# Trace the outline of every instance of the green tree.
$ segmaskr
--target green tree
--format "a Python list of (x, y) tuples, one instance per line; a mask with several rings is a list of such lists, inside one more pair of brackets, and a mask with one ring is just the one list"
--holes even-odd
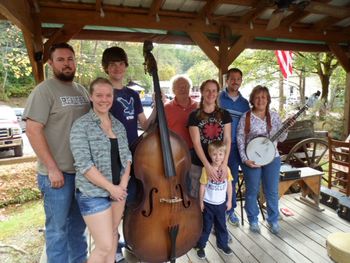
[(197, 63), (189, 69), (187, 73), (192, 81), (194, 87), (199, 87), (202, 82), (208, 79), (216, 79), (217, 81), (218, 74), (218, 70), (213, 63), (209, 60), (202, 60)]
[(23, 38), (20, 30), (12, 24), (6, 21), (0, 21), (0, 53), (2, 58), (0, 61), (0, 67), (1, 71), (0, 76), (0, 98), (6, 98), (10, 96), (26, 96), (34, 86), (34, 80), (32, 75), (30, 62), (27, 55), (27, 51), (25, 47)]

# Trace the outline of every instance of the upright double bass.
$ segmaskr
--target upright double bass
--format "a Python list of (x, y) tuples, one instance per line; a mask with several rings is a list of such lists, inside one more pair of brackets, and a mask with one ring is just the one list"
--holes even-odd
[(145, 67), (152, 76), (154, 86), (157, 116), (156, 120), (139, 139), (134, 154), (134, 171), (136, 178), (142, 183), (142, 195), (135, 205), (127, 208), (125, 212), (123, 223), (124, 238), (135, 254), (140, 260), (148, 262), (163, 262), (168, 261), (175, 262), (177, 257), (182, 256), (194, 247), (200, 236), (202, 229), (202, 217), (198, 200), (191, 198), (186, 192), (185, 181), (190, 169), (191, 161), (187, 145), (183, 139), (174, 133), (168, 130), (164, 109), (162, 101), (156, 62), (151, 52), (153, 48), (152, 42), (145, 41), (143, 49), (145, 60)]

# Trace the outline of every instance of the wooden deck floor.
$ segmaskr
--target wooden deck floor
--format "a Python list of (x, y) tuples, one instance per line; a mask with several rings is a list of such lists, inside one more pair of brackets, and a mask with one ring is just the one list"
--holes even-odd
[[(277, 236), (270, 233), (266, 226), (266, 222), (261, 219), (261, 234), (253, 233), (249, 231), (249, 227), (245, 217), (245, 222), (244, 226), (235, 227), (228, 225), (229, 231), (233, 238), (233, 243), (230, 245), (234, 252), (233, 256), (226, 256), (218, 252), (215, 243), (215, 236), (211, 235), (205, 250), (207, 258), (203, 260), (198, 259), (194, 249), (190, 250), (187, 254), (176, 260), (176, 262), (245, 262), (262, 262), (266, 263), (275, 262), (296, 262), (300, 263), (305, 262), (334, 262), (327, 256), (326, 245), (326, 239), (329, 234), (335, 232), (350, 232), (350, 223), (342, 219), (331, 209), (325, 206), (321, 205), (325, 210), (320, 212), (294, 199), (298, 194), (283, 196), (280, 201), (280, 208), (286, 207), (294, 213), (294, 216), (288, 217), (282, 217), (280, 221), (281, 231)], [(124, 251), (125, 260), (131, 263), (140, 262), (131, 253)]]

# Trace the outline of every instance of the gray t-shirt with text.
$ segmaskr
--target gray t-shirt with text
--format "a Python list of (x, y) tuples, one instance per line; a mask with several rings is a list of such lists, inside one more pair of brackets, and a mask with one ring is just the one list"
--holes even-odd
[[(81, 116), (88, 112), (90, 106), (88, 93), (84, 87), (76, 83), (65, 83), (54, 78), (43, 81), (32, 92), (29, 97), (27, 103), (24, 113), (24, 118), (38, 122), (44, 125), (44, 132), (51, 152), (59, 168), (62, 172), (75, 173), (75, 169), (73, 163), (73, 157), (70, 150), (69, 139), (71, 127), (74, 121)], [(48, 174), (47, 169), (39, 158), (38, 163), (38, 173), (45, 175)]]

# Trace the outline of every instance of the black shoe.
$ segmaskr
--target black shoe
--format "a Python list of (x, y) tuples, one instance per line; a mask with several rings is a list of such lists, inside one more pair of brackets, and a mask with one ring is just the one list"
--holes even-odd
[(228, 236), (228, 244), (234, 243), (233, 242), (233, 240), (231, 235), (229, 233)]
[(204, 248), (197, 248), (197, 257), (200, 259), (205, 259), (206, 257), (205, 253)]
[(219, 251), (221, 251), (223, 254), (228, 255), (232, 255), (233, 253), (232, 249), (231, 248), (227, 246), (226, 248), (222, 248), (218, 247)]

